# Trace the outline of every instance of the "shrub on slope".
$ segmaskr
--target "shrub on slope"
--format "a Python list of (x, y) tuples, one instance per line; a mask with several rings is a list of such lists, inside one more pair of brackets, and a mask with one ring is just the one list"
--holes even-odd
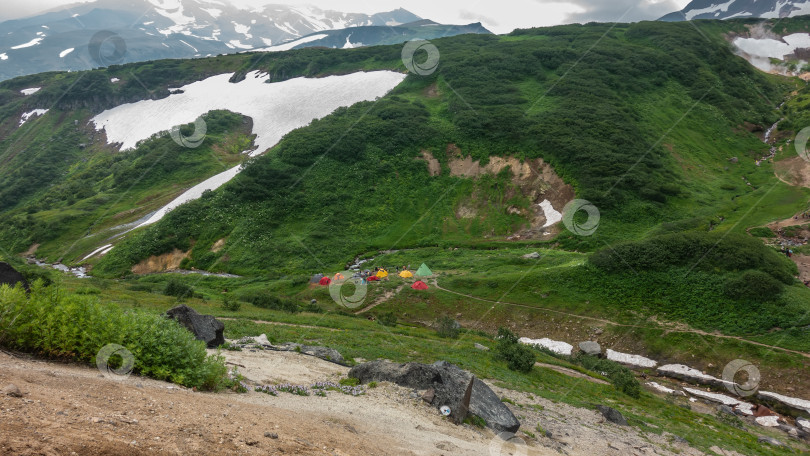
[(113, 305), (104, 305), (92, 297), (64, 294), (57, 286), (45, 287), (37, 282), (28, 297), (21, 287), (0, 286), (0, 345), (52, 357), (94, 363), (99, 350), (108, 344), (118, 344), (127, 348), (134, 357), (134, 372), (162, 380), (168, 380), (185, 386), (213, 390), (223, 387), (227, 377), (227, 370), (221, 357), (208, 355), (204, 344), (176, 322), (157, 315), (122, 309)]

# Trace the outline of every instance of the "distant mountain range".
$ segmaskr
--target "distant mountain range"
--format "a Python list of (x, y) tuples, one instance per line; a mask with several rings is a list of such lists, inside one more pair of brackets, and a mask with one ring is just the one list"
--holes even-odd
[(307, 46), (352, 47), (403, 42), (413, 38), (428, 39), (465, 33), (491, 33), (479, 24), (464, 26), (446, 26), (427, 21), (403, 9), (374, 14), (350, 13), (299, 6), (271, 5), (250, 9), (244, 9), (214, 0), (98, 0), (91, 3), (77, 4), (28, 18), (0, 23), (0, 81), (18, 76), (56, 70), (83, 70), (115, 64), (171, 58), (190, 58), (257, 50), (281, 50)]
[(680, 21), (698, 19), (723, 19), (751, 17), (756, 18), (776, 18), (789, 17), (810, 14), (810, 1), (776, 0), (732, 0), (728, 1), (716, 0), (694, 0), (681, 11), (671, 13), (658, 20), (665, 21)]

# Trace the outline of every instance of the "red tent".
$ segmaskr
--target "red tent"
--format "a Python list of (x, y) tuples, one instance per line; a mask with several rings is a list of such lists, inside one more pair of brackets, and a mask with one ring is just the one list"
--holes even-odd
[(371, 282), (372, 281), (379, 281), (380, 279), (376, 276), (369, 276), (367, 279), (367, 281)]
[(411, 287), (412, 289), (419, 290), (426, 290), (429, 288), (427, 284), (422, 281), (416, 281)]
[(324, 277), (320, 279), (319, 284), (322, 285), (326, 286), (330, 284), (332, 280), (327, 277)]

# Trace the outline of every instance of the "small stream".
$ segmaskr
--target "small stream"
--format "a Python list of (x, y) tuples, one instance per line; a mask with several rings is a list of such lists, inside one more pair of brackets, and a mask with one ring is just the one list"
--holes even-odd
[(75, 277), (84, 279), (85, 278), (90, 278), (85, 267), (69, 267), (60, 263), (47, 263), (35, 258), (28, 261), (30, 262), (33, 261), (33, 264), (43, 268), (50, 268), (74, 275)]

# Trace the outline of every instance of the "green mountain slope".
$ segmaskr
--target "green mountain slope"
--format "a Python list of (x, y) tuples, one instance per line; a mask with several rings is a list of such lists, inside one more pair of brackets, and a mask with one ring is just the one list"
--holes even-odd
[[(590, 24), (517, 31), (507, 36), (462, 36), (433, 40), (441, 56), (437, 71), (427, 76), (412, 74), (384, 99), (342, 109), (290, 134), (266, 155), (249, 161), (244, 171), (225, 187), (173, 211), (158, 224), (126, 234), (94, 267), (95, 275), (125, 277), (137, 263), (172, 251), (189, 252), (181, 267), (256, 276), (336, 271), (356, 257), (379, 251), (431, 247), (482, 249), (540, 247), (595, 253), (565, 267), (531, 268), (523, 261), (491, 282), (515, 283), (509, 292), (539, 293), (564, 283), (580, 290), (558, 297), (559, 305), (573, 307), (592, 301), (616, 313), (656, 314), (704, 329), (739, 334), (762, 334), (773, 328), (795, 328), (808, 325), (808, 290), (793, 280), (798, 270), (788, 259), (745, 234), (744, 230), (805, 209), (809, 191), (777, 180), (770, 166), (756, 166), (755, 158), (767, 155), (767, 147), (749, 126), (768, 127), (781, 117), (773, 104), (787, 98), (800, 82), (761, 73), (733, 54), (717, 29), (708, 35), (687, 23), (642, 23), (630, 25)], [(373, 69), (403, 69), (398, 45), (345, 51), (306, 49), (275, 55), (249, 54), (194, 61), (136, 64), (79, 74), (49, 74), (3, 82), (2, 131), (3, 200), (0, 204), (8, 221), (0, 229), (0, 244), (15, 253), (40, 243), (37, 255), (73, 263), (111, 238), (110, 228), (130, 223), (155, 210), (185, 188), (239, 161), (231, 152), (250, 141), (243, 119), (227, 112), (210, 114), (213, 128), (203, 147), (189, 154), (166, 137), (149, 140), (132, 153), (114, 153), (83, 126), (91, 114), (126, 100), (167, 95), (167, 89), (225, 71), (235, 72), (234, 81), (255, 69), (271, 73), (273, 81)], [(473, 179), (454, 171), (465, 156), (484, 167), (492, 161), (514, 159), (512, 166), (544, 160), (577, 194), (600, 209), (600, 225), (591, 237), (568, 232), (512, 237), (531, 225), (531, 209), (555, 189), (534, 189), (517, 181), (507, 169)], [(36, 102), (54, 102), (49, 115), (15, 130), (18, 114)], [(36, 84), (44, 89), (25, 98), (14, 92)], [(437, 160), (439, 168), (431, 173), (426, 155)], [(121, 84), (107, 84), (110, 77), (121, 78)]]

